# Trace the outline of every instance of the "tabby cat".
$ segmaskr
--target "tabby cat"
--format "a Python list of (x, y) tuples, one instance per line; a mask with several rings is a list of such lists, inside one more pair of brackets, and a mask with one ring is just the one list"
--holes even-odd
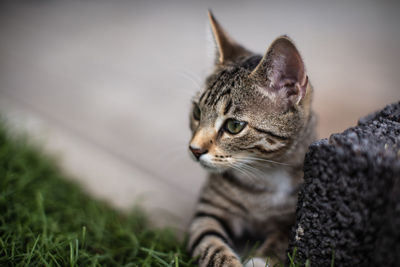
[(194, 159), (211, 173), (201, 193), (194, 217), (189, 228), (188, 249), (193, 257), (197, 258), (200, 266), (242, 266), (239, 255), (244, 248), (259, 243), (254, 259), (248, 262), (246, 266), (265, 266), (268, 255), (270, 266), (285, 259), (289, 230), (293, 223), (298, 187), (302, 180), (302, 165), (304, 156), (308, 146), (315, 138), (315, 117), (311, 109), (312, 88), (308, 79), (303, 61), (293, 42), (286, 36), (281, 36), (274, 41), (263, 57), (253, 53), (237, 43), (225, 32), (209, 11), (211, 26), (217, 48), (217, 54), (214, 71), (206, 80), (204, 89), (194, 97), (190, 121), (190, 127), (193, 133), (189, 148)]

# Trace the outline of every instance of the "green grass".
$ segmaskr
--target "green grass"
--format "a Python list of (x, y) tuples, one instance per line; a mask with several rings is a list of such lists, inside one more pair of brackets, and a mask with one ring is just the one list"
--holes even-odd
[[(0, 266), (161, 266), (195, 266), (194, 262), (185, 252), (183, 244), (176, 237), (175, 233), (170, 229), (158, 229), (152, 228), (144, 213), (138, 207), (128, 214), (121, 213), (103, 202), (93, 199), (81, 190), (79, 186), (70, 181), (59, 169), (56, 162), (42, 153), (40, 149), (26, 142), (26, 138), (21, 136), (11, 137), (5, 126), (4, 122), (0, 118)], [(302, 266), (295, 259), (296, 249), (290, 256), (290, 267)], [(308, 261), (305, 266), (310, 266)]]
[(56, 163), (33, 146), (28, 144), (23, 137), (11, 138), (5, 127), (4, 123), (0, 122), (0, 266), (156, 266), (195, 266), (188, 256), (184, 251), (183, 245), (171, 230), (151, 228), (144, 213), (137, 209), (129, 214), (123, 214), (113, 209), (103, 202), (95, 200), (88, 196), (76, 185), (68, 180), (58, 168)]

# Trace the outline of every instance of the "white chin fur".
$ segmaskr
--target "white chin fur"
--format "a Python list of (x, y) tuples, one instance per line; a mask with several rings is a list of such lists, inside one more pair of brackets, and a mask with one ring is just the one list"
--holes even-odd
[(207, 171), (215, 173), (219, 173), (223, 172), (226, 168), (222, 167), (217, 165), (212, 162), (212, 158), (210, 155), (206, 154), (204, 155), (202, 155), (199, 160), (200, 163)]

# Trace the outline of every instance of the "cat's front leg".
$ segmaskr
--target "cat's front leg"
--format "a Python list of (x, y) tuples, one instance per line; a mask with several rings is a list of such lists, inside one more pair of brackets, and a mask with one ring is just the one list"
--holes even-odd
[(258, 249), (255, 254), (260, 257), (268, 257), (268, 266), (275, 266), (276, 264), (284, 262), (286, 255), (286, 250), (288, 246), (288, 232), (278, 231), (277, 232), (270, 234), (264, 242)]
[(201, 267), (206, 266), (224, 266), (241, 267), (242, 265), (239, 258), (233, 250), (232, 245), (231, 237), (228, 235), (227, 230), (217, 215), (213, 214), (197, 213), (193, 220), (189, 230), (189, 237), (188, 248), (193, 257), (197, 257), (199, 266)]

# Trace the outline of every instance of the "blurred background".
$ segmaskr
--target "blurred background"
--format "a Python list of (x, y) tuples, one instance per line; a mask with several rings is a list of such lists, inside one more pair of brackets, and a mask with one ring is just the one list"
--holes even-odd
[(188, 157), (187, 145), (190, 137), (188, 122), (191, 96), (203, 86), (203, 80), (210, 71), (214, 53), (207, 22), (207, 9), (211, 8), (225, 29), (238, 41), (253, 51), (264, 53), (268, 46), (278, 35), (287, 34), (295, 41), (304, 58), (310, 79), (315, 89), (314, 108), (319, 117), (318, 132), (321, 139), (354, 125), (360, 117), (400, 99), (400, 52), (400, 5), (393, 1), (309, 1), (305, 2), (233, 1), (31, 1), (2, 3), (0, 7), (0, 112), (14, 127), (26, 131), (49, 152), (58, 157), (64, 169), (94, 196), (107, 200), (120, 209), (128, 209), (136, 204), (146, 207), (158, 223), (184, 227), (190, 216), (206, 173)]

